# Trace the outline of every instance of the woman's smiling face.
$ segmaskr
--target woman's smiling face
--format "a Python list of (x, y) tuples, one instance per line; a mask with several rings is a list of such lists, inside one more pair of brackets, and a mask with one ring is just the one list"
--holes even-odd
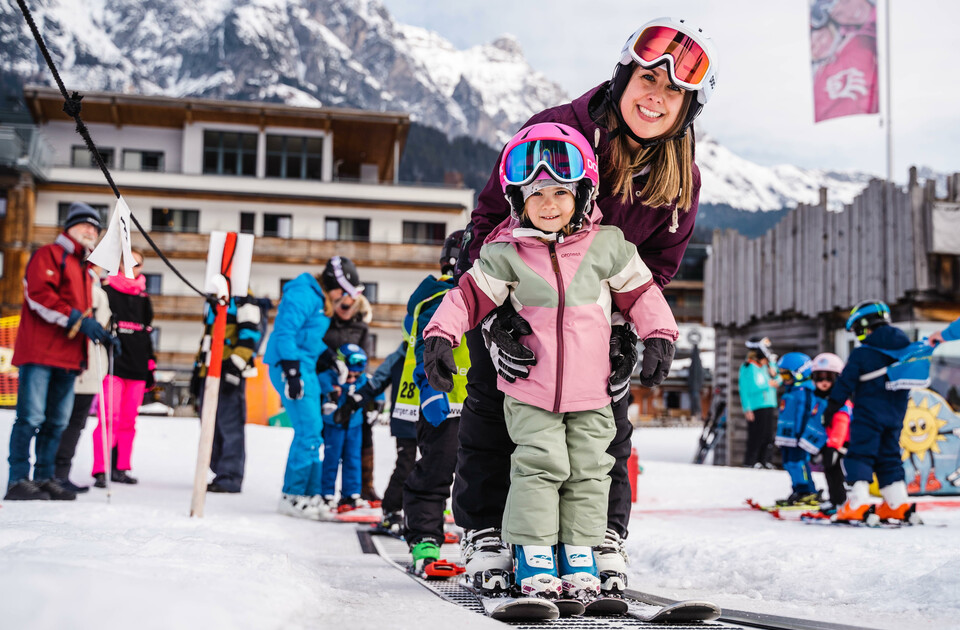
[(625, 122), (638, 137), (646, 139), (654, 139), (665, 135), (673, 128), (683, 107), (686, 91), (670, 82), (668, 73), (664, 65), (648, 70), (637, 65), (620, 99), (620, 110)]

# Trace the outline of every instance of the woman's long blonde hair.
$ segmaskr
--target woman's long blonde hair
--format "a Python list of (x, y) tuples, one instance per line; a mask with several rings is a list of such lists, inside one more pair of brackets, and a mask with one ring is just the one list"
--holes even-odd
[[(633, 150), (630, 146), (627, 134), (622, 134), (609, 144), (604, 177), (610, 181), (613, 195), (619, 195), (623, 204), (631, 204), (634, 197), (634, 176), (643, 168), (649, 165), (650, 169), (644, 189), (637, 193), (645, 204), (652, 207), (663, 207), (676, 203), (679, 210), (687, 211), (691, 208), (693, 193), (693, 144), (691, 127), (683, 138), (668, 140), (655, 146)], [(675, 136), (680, 131), (695, 93), (688, 90), (676, 121), (666, 135)], [(615, 129), (619, 123), (615, 112), (607, 111), (602, 122), (607, 129)], [(612, 104), (613, 108), (620, 104)]]

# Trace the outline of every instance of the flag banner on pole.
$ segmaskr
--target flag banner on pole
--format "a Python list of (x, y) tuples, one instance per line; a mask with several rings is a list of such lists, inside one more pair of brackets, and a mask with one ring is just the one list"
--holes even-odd
[(811, 50), (815, 122), (856, 114), (873, 114), (879, 112), (879, 95), (877, 53), (876, 0), (810, 0)]
[(131, 221), (129, 208), (121, 195), (118, 199), (110, 220), (106, 234), (88, 258), (88, 261), (106, 270), (109, 275), (117, 275), (122, 257), (126, 278), (133, 279), (133, 268), (135, 264), (131, 249), (130, 230)]

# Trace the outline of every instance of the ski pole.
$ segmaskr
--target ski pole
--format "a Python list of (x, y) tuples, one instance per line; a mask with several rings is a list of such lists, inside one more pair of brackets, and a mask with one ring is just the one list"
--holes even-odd
[[(100, 341), (95, 341), (95, 349), (98, 381), (100, 390), (99, 395), (99, 404), (101, 432), (101, 442), (103, 451), (105, 458), (109, 458), (109, 445), (106, 426), (107, 420), (105, 409), (105, 391), (103, 383), (104, 378), (100, 350)], [(107, 502), (110, 503), (111, 493), (108, 474), (104, 472), (107, 494)]]

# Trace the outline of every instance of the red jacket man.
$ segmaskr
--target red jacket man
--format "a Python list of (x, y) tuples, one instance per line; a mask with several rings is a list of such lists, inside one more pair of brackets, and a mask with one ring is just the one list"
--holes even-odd
[[(73, 500), (76, 495), (66, 490), (54, 479), (54, 461), (61, 434), (68, 421), (73, 403), (73, 389), (75, 378), (87, 362), (86, 337), (100, 343), (112, 343), (116, 340), (92, 317), (92, 279), (87, 272), (86, 256), (96, 243), (101, 228), (98, 212), (84, 203), (73, 203), (70, 208), (65, 224), (65, 231), (51, 244), (41, 247), (28, 262), (24, 283), (24, 299), (12, 363), (20, 368), (16, 419), (11, 432), (9, 454), (10, 472), (5, 500)], [(35, 435), (37, 459), (32, 482), (30, 476), (29, 445)]]

